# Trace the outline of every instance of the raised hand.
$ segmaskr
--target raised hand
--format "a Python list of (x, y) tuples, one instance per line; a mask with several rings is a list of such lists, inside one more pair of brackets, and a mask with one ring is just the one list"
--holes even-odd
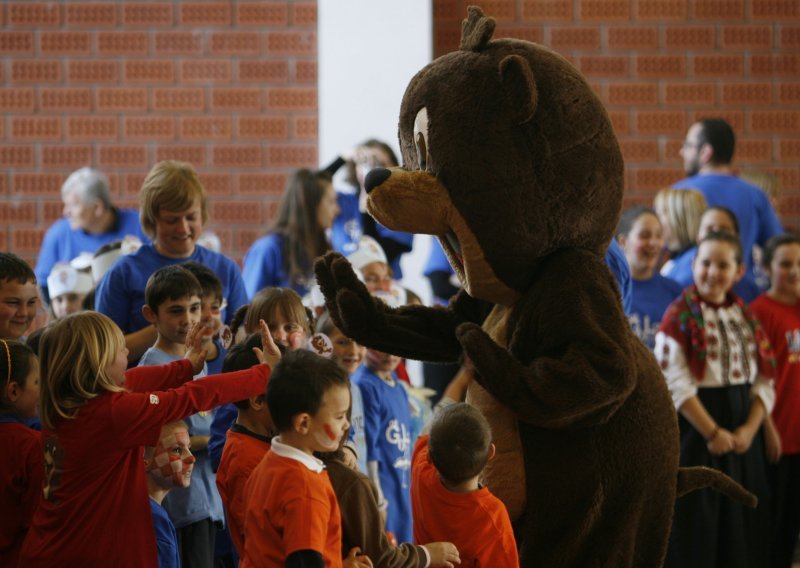
[(386, 327), (387, 323), (384, 310), (389, 310), (383, 304), (371, 296), (365, 285), (359, 280), (348, 260), (338, 253), (330, 252), (316, 260), (314, 268), (320, 288), (325, 298), (327, 308), (338, 328), (348, 337), (360, 342), (366, 337)]
[(273, 370), (281, 358), (281, 353), (273, 338), (265, 321), (261, 318), (259, 321), (259, 328), (262, 339), (262, 348), (254, 347), (253, 351), (256, 355), (261, 363), (267, 365)]
[(190, 329), (185, 340), (185, 345), (187, 349), (184, 357), (191, 362), (193, 368), (194, 374), (201, 372), (204, 367), (208, 351), (202, 347), (202, 341), (205, 325), (200, 322), (196, 322)]

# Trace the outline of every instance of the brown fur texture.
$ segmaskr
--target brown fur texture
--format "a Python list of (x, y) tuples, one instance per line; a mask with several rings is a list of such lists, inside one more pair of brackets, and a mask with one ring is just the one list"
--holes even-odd
[[(564, 58), (541, 46), (517, 40), (490, 40), (495, 23), (472, 6), (464, 24), (461, 50), (441, 57), (421, 70), (412, 80), (402, 102), (399, 131), (404, 167), (371, 172), (367, 180), (369, 212), (383, 225), (396, 230), (437, 235), (465, 287), (444, 309), (415, 306), (392, 310), (370, 296), (342, 256), (330, 253), (316, 262), (317, 276), (332, 316), (344, 333), (365, 345), (402, 356), (431, 361), (454, 361), (466, 353), (479, 373), (468, 398), (489, 419), (499, 454), (484, 475), (489, 488), (505, 502), (519, 529), (523, 566), (658, 566), (663, 562), (677, 488), (679, 444), (676, 414), (660, 370), (651, 354), (630, 331), (615, 280), (602, 261), (621, 208), (623, 160), (607, 114), (587, 83)], [(686, 478), (699, 485), (709, 481), (697, 474)]]

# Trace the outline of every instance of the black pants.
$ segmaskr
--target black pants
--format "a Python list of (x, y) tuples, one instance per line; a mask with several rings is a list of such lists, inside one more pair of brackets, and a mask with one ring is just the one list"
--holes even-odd
[(773, 538), (771, 551), (772, 555), (771, 564), (773, 568), (790, 568), (800, 532), (800, 454), (791, 454), (782, 456), (778, 464), (769, 468), (769, 479), (772, 491), (772, 534)]
[(176, 529), (182, 568), (214, 568), (215, 537), (217, 530), (217, 526), (212, 520), (207, 518), (181, 528)]

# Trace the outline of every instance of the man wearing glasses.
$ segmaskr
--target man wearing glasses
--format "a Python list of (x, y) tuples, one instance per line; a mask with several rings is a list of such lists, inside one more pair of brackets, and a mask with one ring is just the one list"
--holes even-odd
[(674, 184), (676, 188), (697, 189), (703, 193), (709, 206), (719, 206), (728, 208), (734, 213), (738, 221), (747, 270), (753, 270), (752, 250), (755, 243), (762, 247), (770, 237), (784, 232), (773, 208), (764, 192), (756, 186), (746, 182), (735, 175), (731, 163), (735, 148), (735, 136), (732, 128), (725, 120), (718, 118), (707, 118), (694, 123), (689, 129), (680, 151), (687, 177)]

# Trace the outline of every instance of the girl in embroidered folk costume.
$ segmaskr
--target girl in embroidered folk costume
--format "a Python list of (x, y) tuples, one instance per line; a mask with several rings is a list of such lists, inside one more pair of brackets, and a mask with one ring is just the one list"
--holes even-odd
[(766, 334), (744, 302), (730, 291), (735, 283), (743, 275), (742, 248), (738, 238), (722, 233), (710, 233), (700, 243), (693, 264), (694, 281), (668, 309), (663, 318), (656, 339), (655, 354), (662, 368), (679, 416), (682, 466), (702, 465), (720, 469), (758, 496), (760, 506), (748, 509), (709, 489), (692, 493), (677, 500), (666, 566), (687, 567), (730, 567), (765, 566), (769, 564), (769, 493), (766, 475), (766, 460), (761, 424), (772, 409), (775, 397), (773, 383), (775, 361)]

